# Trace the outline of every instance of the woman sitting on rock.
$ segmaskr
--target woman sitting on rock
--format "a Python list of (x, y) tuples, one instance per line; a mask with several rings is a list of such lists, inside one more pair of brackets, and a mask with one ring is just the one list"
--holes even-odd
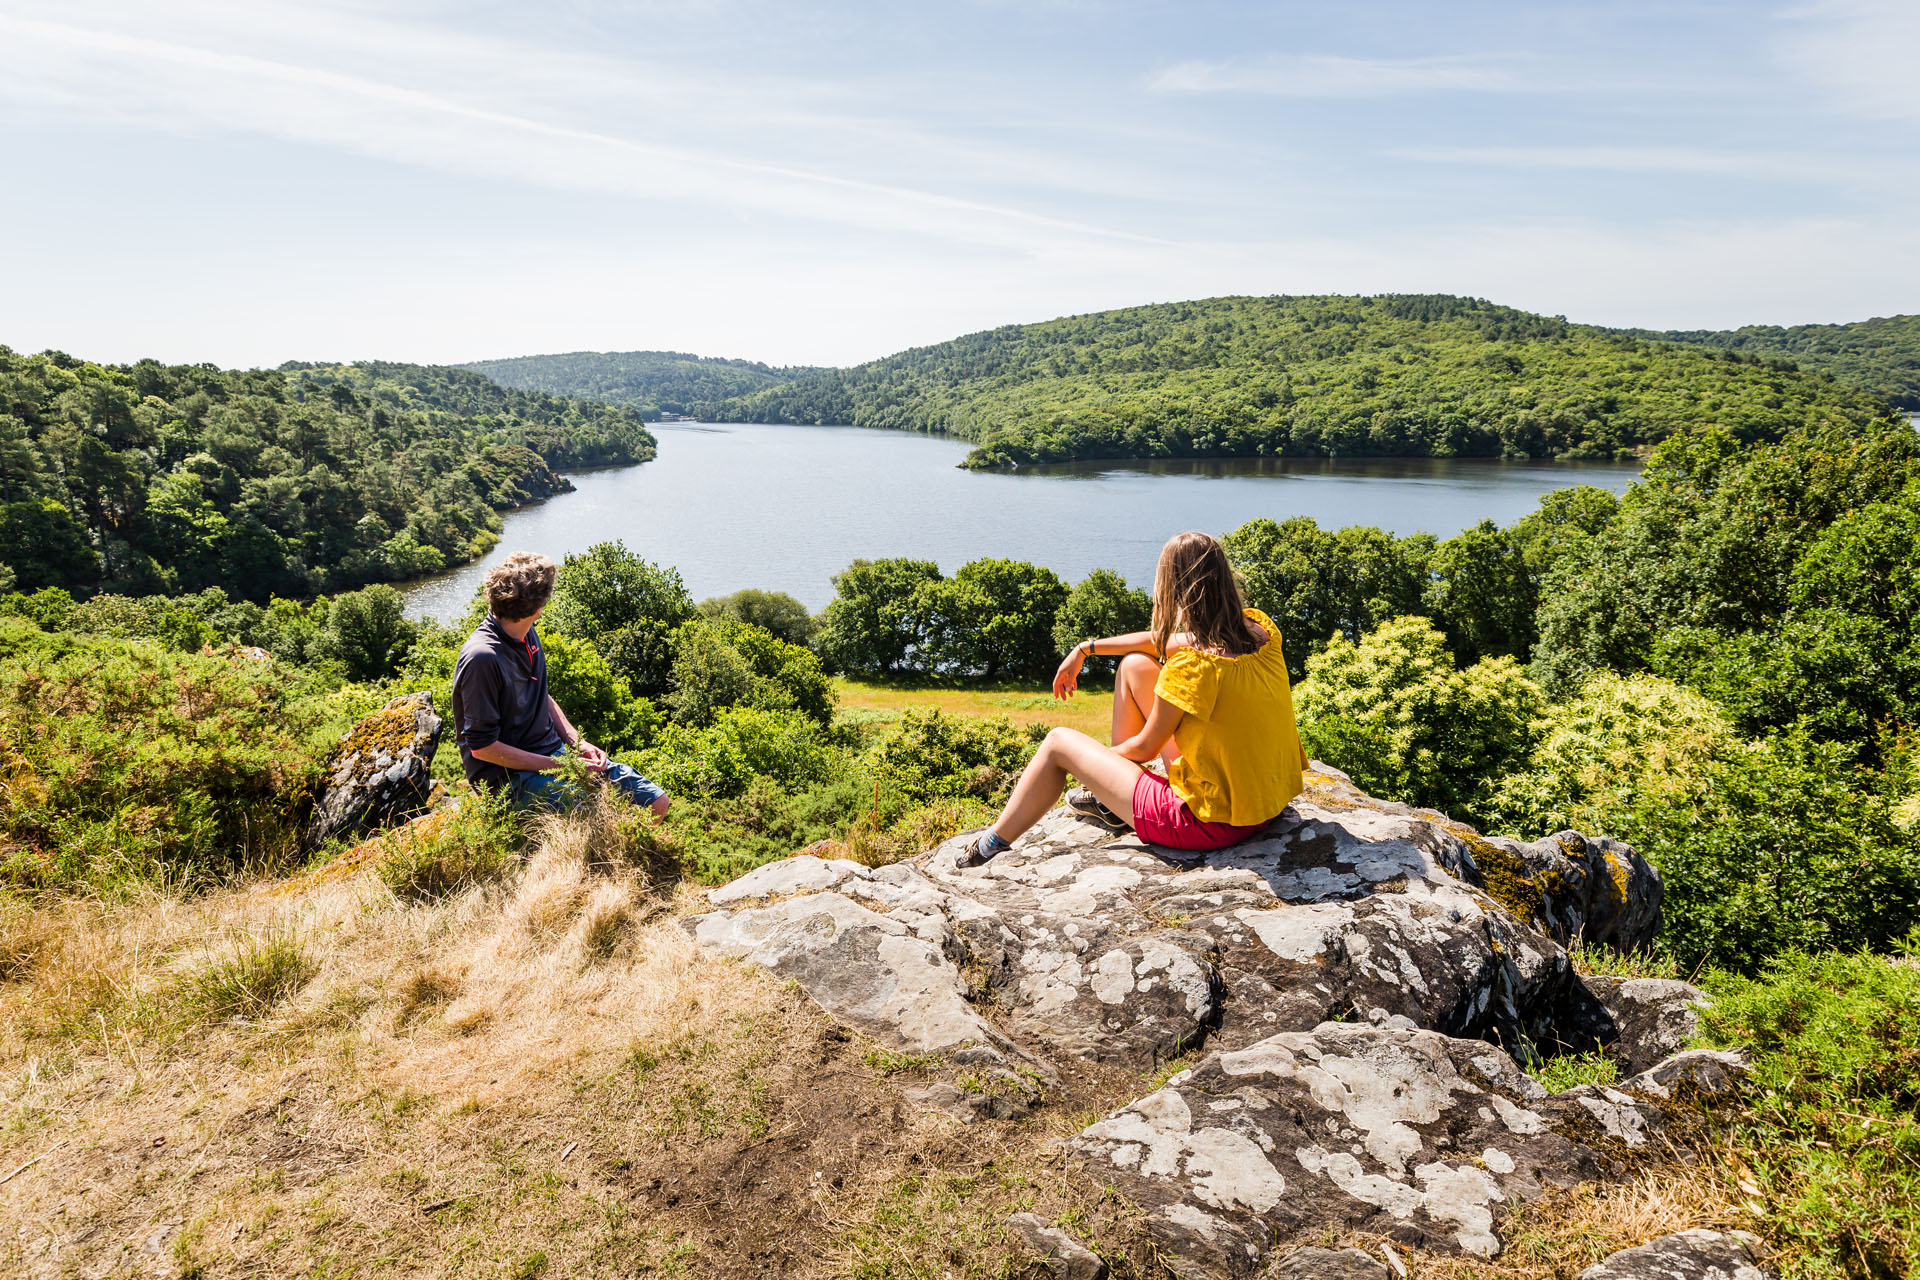
[[(960, 866), (979, 866), (1004, 850), (1055, 804), (1070, 773), (1084, 785), (1068, 796), (1068, 807), (1117, 831), (1129, 825), (1147, 842), (1191, 852), (1219, 849), (1244, 839), (1274, 819), (1301, 789), (1305, 756), (1298, 737), (1281, 639), (1267, 615), (1246, 607), (1223, 547), (1207, 534), (1188, 532), (1169, 539), (1158, 560), (1150, 631), (1081, 641), (1063, 660), (1052, 686), (1057, 698), (1071, 697), (1087, 656), (1121, 656), (1115, 683), (1111, 748), (1078, 730), (1053, 728), (1020, 778), (1000, 818), (960, 852)], [(1158, 755), (1168, 765), (1166, 778), (1142, 766)]]

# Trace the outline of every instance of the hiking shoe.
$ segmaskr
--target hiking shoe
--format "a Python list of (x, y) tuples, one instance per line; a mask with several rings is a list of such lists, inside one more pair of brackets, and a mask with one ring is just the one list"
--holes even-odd
[(963, 869), (981, 866), (990, 861), (999, 854), (1011, 848), (1011, 844), (997, 836), (989, 826), (971, 837), (956, 856), (956, 867)]
[(1087, 788), (1076, 788), (1067, 794), (1065, 802), (1068, 809), (1077, 815), (1091, 820), (1116, 833), (1129, 829), (1129, 824), (1112, 810)]

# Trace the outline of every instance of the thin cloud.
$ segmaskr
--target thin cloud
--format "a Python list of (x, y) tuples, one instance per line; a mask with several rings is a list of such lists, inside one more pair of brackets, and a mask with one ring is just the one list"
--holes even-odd
[(470, 103), (440, 94), (331, 69), (82, 27), (0, 15), (0, 98), (68, 113), (81, 109), (115, 122), (192, 131), (253, 132), (413, 164), (570, 189), (608, 190), (643, 196), (694, 199), (872, 229), (925, 235), (1026, 252), (1045, 250), (1057, 239), (1095, 239), (1152, 243), (1153, 237), (925, 190), (731, 155), (654, 143)]
[(1372, 59), (1323, 54), (1306, 54), (1269, 57), (1256, 60), (1185, 61), (1164, 69), (1148, 82), (1154, 92), (1194, 94), (1239, 93), (1310, 99), (1314, 98), (1357, 99), (1439, 92), (1501, 93), (1527, 91), (1540, 86), (1516, 73), (1514, 59), (1494, 54), (1397, 59)]
[(1776, 151), (1733, 151), (1667, 146), (1402, 147), (1383, 153), (1393, 158), (1442, 165), (1460, 165), (1529, 170), (1541, 169), (1631, 173), (1688, 174), (1799, 184), (1809, 183), (1866, 187), (1911, 186), (1902, 167), (1874, 157), (1826, 155)]

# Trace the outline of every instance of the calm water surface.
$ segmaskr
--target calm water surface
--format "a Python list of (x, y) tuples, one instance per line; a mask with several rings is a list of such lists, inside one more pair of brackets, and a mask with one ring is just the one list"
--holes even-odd
[(1077, 463), (1005, 473), (959, 470), (970, 445), (945, 438), (859, 428), (677, 423), (655, 425), (660, 457), (642, 466), (573, 474), (578, 491), (506, 516), (503, 540), (484, 561), (408, 588), (409, 614), (451, 620), (464, 612), (484, 572), (516, 549), (559, 557), (614, 538), (648, 559), (677, 567), (696, 599), (750, 587), (788, 592), (816, 611), (833, 598), (830, 578), (854, 559), (905, 556), (936, 561), (948, 573), (975, 557), (1000, 556), (1047, 565), (1071, 583), (1099, 566), (1119, 571), (1135, 586), (1150, 587), (1155, 558), (1166, 537), (1188, 528), (1223, 533), (1255, 517), (1311, 516), (1326, 528), (1367, 523), (1404, 535), (1426, 531), (1446, 538), (1488, 516), (1505, 525), (1530, 511), (1547, 491), (1582, 483), (1622, 492), (1638, 474), (1638, 465), (1400, 459), (1260, 459)]

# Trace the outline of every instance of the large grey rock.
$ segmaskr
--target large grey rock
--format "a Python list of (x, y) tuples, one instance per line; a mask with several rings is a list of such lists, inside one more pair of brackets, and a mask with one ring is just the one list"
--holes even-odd
[(338, 743), (326, 762), (322, 787), (302, 836), (309, 849), (336, 837), (349, 838), (399, 824), (419, 815), (430, 806), (433, 790), (431, 767), (444, 725), (434, 710), (431, 693), (421, 692), (396, 697), (375, 712), (361, 719)]
[[(1608, 1175), (1647, 1144), (1677, 1092), (1728, 1089), (1739, 1063), (1723, 1054), (1659, 1063), (1651, 1050), (1630, 1062), (1653, 1068), (1615, 1089), (1578, 1089), (1549, 1099), (1510, 1057), (1587, 1045), (1611, 1016), (1570, 966), (1563, 941), (1599, 930), (1620, 947), (1645, 946), (1659, 922), (1659, 876), (1627, 847), (1566, 832), (1543, 841), (1488, 840), (1439, 814), (1378, 801), (1321, 767), (1289, 811), (1256, 838), (1228, 850), (1181, 858), (1057, 810), (987, 866), (960, 868), (958, 838), (907, 863), (877, 869), (805, 855), (766, 866), (708, 895), (711, 909), (685, 922), (705, 952), (762, 965), (795, 982), (828, 1011), (888, 1045), (1068, 1088), (1087, 1062), (1144, 1074), (1182, 1053), (1211, 1052), (1198, 1068), (1090, 1128), (1071, 1144), (1082, 1160), (1149, 1209), (1166, 1254), (1190, 1274), (1246, 1274), (1288, 1235), (1343, 1224), (1441, 1248), (1494, 1251), (1493, 1208), (1555, 1184)], [(922, 1104), (990, 1120), (967, 1100), (925, 1090)]]
[[(1268, 1242), (1334, 1226), (1380, 1233), (1413, 1245), (1491, 1256), (1500, 1249), (1493, 1219), (1497, 1206), (1624, 1170), (1623, 1158), (1646, 1148), (1662, 1127), (1677, 1074), (1654, 1089), (1640, 1076), (1618, 1088), (1581, 1087), (1551, 1095), (1494, 1046), (1423, 1030), (1331, 1023), (1310, 1032), (1285, 1032), (1239, 1050), (1215, 1054), (1162, 1088), (1084, 1130), (1070, 1144), (1098, 1180), (1111, 1182), (1150, 1212), (1149, 1226), (1165, 1251), (1201, 1274), (1253, 1275), (1264, 1261)], [(1684, 1074), (1697, 1089), (1732, 1088), (1735, 1056), (1703, 1054)]]
[(1689, 1230), (1656, 1239), (1643, 1245), (1616, 1253), (1579, 1274), (1579, 1280), (1771, 1280), (1771, 1273), (1761, 1268), (1757, 1260), (1758, 1238), (1746, 1232), (1725, 1233), (1706, 1230)]
[(1050, 1274), (1060, 1280), (1104, 1280), (1109, 1271), (1104, 1262), (1065, 1231), (1048, 1223), (1033, 1213), (1023, 1212), (1010, 1216), (1006, 1225), (1036, 1253)]

